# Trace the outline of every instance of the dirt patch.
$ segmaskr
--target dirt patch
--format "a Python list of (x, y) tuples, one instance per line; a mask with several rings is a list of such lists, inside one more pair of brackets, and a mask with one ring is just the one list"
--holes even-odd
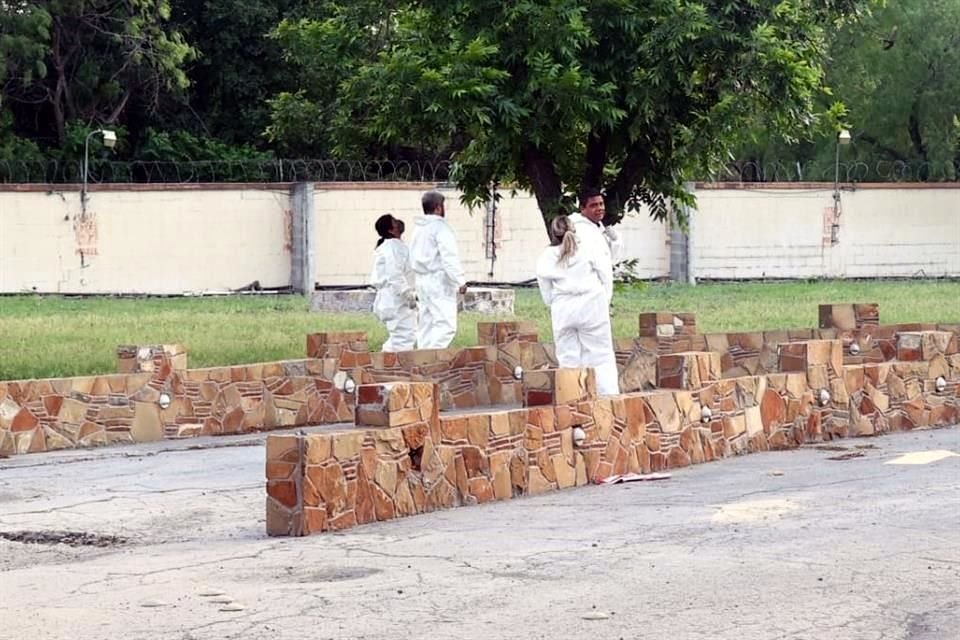
[(0, 533), (0, 539), (27, 544), (40, 544), (51, 545), (62, 544), (75, 547), (82, 547), (86, 546), (103, 548), (126, 544), (129, 540), (117, 536), (103, 535), (85, 532), (65, 531), (9, 531)]

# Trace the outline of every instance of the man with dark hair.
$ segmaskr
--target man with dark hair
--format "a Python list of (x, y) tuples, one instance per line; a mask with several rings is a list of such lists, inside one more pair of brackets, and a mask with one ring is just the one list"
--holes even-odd
[[(619, 238), (614, 230), (604, 227), (602, 221), (605, 215), (605, 205), (603, 195), (599, 190), (587, 188), (579, 194), (580, 212), (572, 214), (569, 219), (577, 238), (584, 260), (588, 260), (603, 272), (601, 280), (612, 283), (615, 256), (619, 253)], [(594, 367), (597, 380), (597, 390), (600, 395), (615, 395), (619, 393), (618, 373), (609, 325), (604, 333), (599, 323), (594, 336), (590, 330), (580, 332), (586, 339), (582, 340), (584, 347), (577, 353), (561, 354), (559, 348), (557, 355), (559, 361), (580, 361), (581, 366)], [(612, 287), (606, 291), (608, 306), (612, 298)]]
[(411, 266), (416, 276), (417, 297), (419, 301), (419, 324), (417, 346), (421, 349), (448, 347), (456, 335), (457, 327), (457, 296), (466, 292), (466, 279), (461, 265), (455, 235), (445, 219), (445, 197), (437, 191), (429, 191), (421, 199), (424, 216), (416, 219), (416, 227), (410, 251)]
[(622, 248), (619, 234), (611, 227), (606, 226), (602, 223), (605, 216), (605, 202), (602, 192), (595, 188), (584, 188), (578, 195), (580, 214), (573, 214), (571, 218), (575, 225), (590, 223), (601, 231), (605, 241), (610, 251), (611, 262), (614, 263), (619, 258), (619, 254)]

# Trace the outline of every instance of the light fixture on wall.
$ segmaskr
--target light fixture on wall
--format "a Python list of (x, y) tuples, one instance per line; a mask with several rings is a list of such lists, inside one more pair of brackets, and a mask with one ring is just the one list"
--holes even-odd
[(701, 422), (707, 423), (711, 420), (713, 415), (712, 410), (708, 406), (704, 406), (701, 410)]
[(586, 438), (586, 434), (583, 428), (579, 426), (577, 426), (572, 429), (572, 435), (573, 443), (576, 447), (580, 447), (585, 442)]
[(946, 390), (947, 386), (947, 382), (944, 376), (939, 376), (935, 382), (935, 388), (938, 393), (942, 393)]
[(115, 147), (117, 142), (117, 136), (115, 130), (99, 129), (88, 134), (85, 139), (84, 146), (84, 158), (82, 168), (82, 179), (81, 202), (82, 214), (85, 215), (86, 211), (87, 189), (89, 169), (89, 143), (91, 138), (97, 135), (102, 136), (102, 140), (104, 147), (111, 149)]
[(856, 356), (861, 353), (861, 348), (858, 342), (854, 341), (849, 345), (849, 351), (851, 355)]
[(158, 404), (161, 409), (166, 409), (171, 405), (172, 401), (170, 394), (166, 392), (161, 392), (158, 399)]
[(343, 371), (340, 371), (335, 374), (333, 381), (334, 387), (343, 392), (351, 395), (356, 389), (356, 383), (349, 374)]
[(852, 138), (850, 133), (847, 129), (843, 129), (837, 134), (835, 168), (835, 177), (833, 197), (834, 202), (833, 211), (833, 219), (831, 227), (831, 244), (835, 245), (839, 242), (840, 194), (839, 180), (840, 170), (840, 150), (841, 146), (850, 144)]
[(517, 365), (514, 369), (513, 374), (514, 378), (518, 380), (521, 380), (523, 376), (524, 371), (522, 367), (523, 366)]
[(820, 389), (818, 396), (818, 401), (820, 406), (823, 407), (830, 403), (831, 399), (831, 393), (826, 389)]

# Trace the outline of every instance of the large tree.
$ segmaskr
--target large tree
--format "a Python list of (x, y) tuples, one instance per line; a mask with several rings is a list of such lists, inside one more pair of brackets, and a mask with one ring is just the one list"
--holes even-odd
[(268, 98), (295, 85), (295, 70), (284, 64), (280, 46), (268, 36), (282, 19), (293, 17), (300, 12), (305, 0), (170, 0), (172, 7), (171, 23), (196, 50), (196, 59), (185, 69), (191, 85), (185, 98), (173, 100), (166, 104), (157, 119), (158, 125), (168, 130), (183, 129), (199, 136), (211, 137), (230, 145), (265, 145), (263, 133), (271, 121)]
[(833, 61), (829, 76), (849, 110), (848, 120), (861, 157), (886, 159), (887, 165), (899, 164), (912, 174), (904, 177), (924, 180), (957, 177), (960, 172), (960, 16), (960, 3), (956, 0), (897, 0), (875, 12), (856, 29), (847, 28), (840, 31), (831, 50)]
[(471, 202), (487, 200), (496, 181), (532, 190), (546, 219), (569, 207), (568, 196), (580, 187), (604, 187), (611, 221), (619, 219), (625, 210), (647, 204), (655, 217), (666, 217), (668, 199), (689, 200), (682, 183), (694, 172), (724, 158), (740, 127), (762, 112), (766, 121), (782, 132), (815, 125), (818, 115), (817, 98), (824, 90), (824, 32), (857, 13), (866, 4), (857, 0), (645, 0), (417, 0), (388, 3), (322, 2), (315, 18), (282, 23), (277, 33), (291, 61), (302, 70), (301, 91), (278, 96), (271, 133), (280, 141), (328, 141), (341, 156), (390, 145), (413, 144), (454, 149), (455, 179)]
[[(855, 24), (848, 24), (828, 34), (827, 82), (833, 89), (833, 96), (825, 96), (823, 105), (836, 98), (844, 107), (836, 111), (836, 125), (850, 129), (854, 143), (840, 152), (840, 179), (860, 181), (921, 180), (960, 180), (960, 3), (955, 0), (899, 0), (880, 7)], [(760, 117), (753, 127), (744, 130), (744, 139), (730, 168), (743, 179), (770, 181), (788, 179), (833, 180), (836, 160), (836, 127), (821, 127), (808, 139), (796, 141), (778, 139)]]
[(62, 148), (67, 142), (71, 121), (81, 130), (98, 125), (122, 123), (131, 106), (148, 113), (157, 107), (161, 95), (166, 91), (183, 89), (187, 83), (182, 64), (192, 55), (192, 50), (177, 32), (169, 29), (170, 6), (166, 0), (47, 0), (8, 3), (0, 1), (0, 51), (11, 48), (19, 52), (19, 58), (7, 63), (7, 77), (3, 87), (3, 99), (19, 122), (19, 129), (34, 138)]

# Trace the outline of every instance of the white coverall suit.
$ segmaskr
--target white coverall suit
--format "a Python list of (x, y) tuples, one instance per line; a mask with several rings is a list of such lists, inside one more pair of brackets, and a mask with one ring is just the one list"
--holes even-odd
[(411, 266), (416, 276), (416, 287), (419, 311), (419, 325), (417, 345), (421, 349), (446, 349), (454, 339), (457, 329), (458, 291), (466, 282), (464, 272), (460, 262), (456, 240), (452, 230), (444, 218), (436, 215), (425, 215), (416, 219), (414, 236), (411, 247)]
[(623, 248), (623, 244), (619, 235), (614, 228), (605, 226), (602, 223), (596, 224), (578, 212), (570, 216), (570, 220), (573, 225), (579, 237), (594, 230), (599, 230), (608, 248), (609, 254), (609, 258), (612, 268), (619, 258)]
[(413, 274), (410, 266), (409, 251), (400, 239), (385, 239), (376, 250), (373, 269), (370, 278), (370, 284), (377, 290), (372, 312), (385, 324), (389, 334), (388, 339), (381, 348), (383, 352), (392, 352), (405, 351), (414, 349), (417, 325), (416, 296), (413, 284)]
[(595, 369), (598, 395), (619, 395), (618, 373), (613, 343), (609, 306), (613, 296), (613, 282), (610, 246), (599, 228), (584, 218), (590, 227), (576, 226), (578, 249), (565, 266), (557, 263), (561, 247), (550, 247), (540, 256), (537, 266), (537, 278), (543, 300), (550, 308), (558, 366), (566, 368), (591, 367)]

